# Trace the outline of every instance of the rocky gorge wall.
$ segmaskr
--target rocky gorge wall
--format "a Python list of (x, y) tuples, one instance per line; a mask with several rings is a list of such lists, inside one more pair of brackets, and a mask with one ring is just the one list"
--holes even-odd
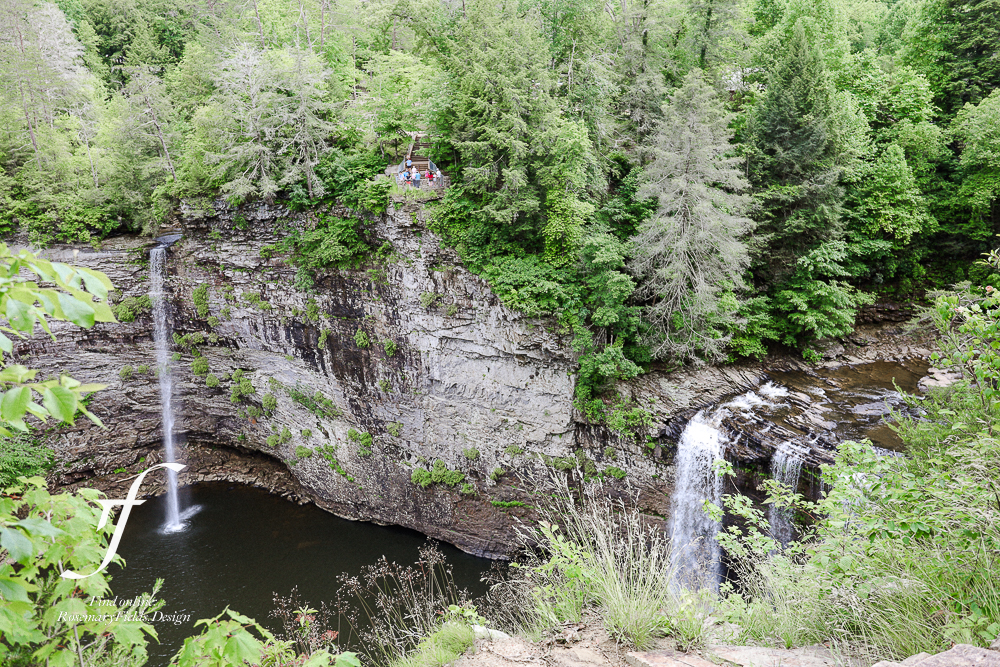
[[(168, 250), (170, 316), (175, 334), (174, 378), (177, 433), (183, 445), (181, 483), (218, 479), (260, 484), (299, 502), (312, 502), (343, 517), (409, 527), (478, 555), (501, 556), (509, 551), (517, 518), (529, 515), (544, 487), (537, 483), (577, 463), (612, 494), (631, 494), (654, 521), (666, 519), (673, 480), (672, 457), (677, 428), (695, 409), (761, 382), (765, 368), (759, 363), (647, 374), (618, 388), (622, 395), (650, 412), (655, 427), (637, 437), (622, 437), (588, 422), (572, 408), (575, 361), (567, 336), (550, 320), (527, 318), (502, 306), (483, 280), (467, 271), (427, 228), (420, 205), (402, 205), (366, 223), (376, 253), (363, 268), (325, 272), (311, 292), (295, 288), (296, 267), (266, 249), (293, 228), (310, 226), (318, 212), (297, 215), (279, 206), (257, 205), (236, 211), (219, 204), (212, 217), (183, 219), (181, 240)], [(141, 309), (132, 323), (100, 324), (89, 330), (58, 324), (56, 343), (40, 334), (16, 347), (21, 361), (48, 374), (64, 371), (81, 380), (106, 384), (89, 405), (105, 424), (104, 430), (83, 421), (47, 435), (58, 456), (50, 481), (61, 487), (94, 486), (113, 492), (126, 488), (135, 473), (160, 460), (161, 417), (150, 311)], [(113, 302), (145, 296), (149, 287), (148, 238), (120, 237), (105, 241), (101, 249), (63, 247), (46, 250), (45, 256), (105, 271), (118, 289)], [(855, 346), (832, 355), (858, 362), (887, 354), (884, 348)], [(769, 444), (757, 442), (752, 456), (767, 457)], [(202, 367), (205, 363), (218, 386), (209, 386)], [(326, 214), (350, 216), (349, 210), (331, 210)]]

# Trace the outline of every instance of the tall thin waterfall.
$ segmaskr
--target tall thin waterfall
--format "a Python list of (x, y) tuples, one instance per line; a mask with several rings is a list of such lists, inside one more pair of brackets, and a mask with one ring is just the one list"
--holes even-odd
[(722, 480), (713, 467), (714, 462), (724, 456), (726, 437), (717, 427), (714, 414), (710, 417), (703, 410), (690, 419), (680, 437), (675, 462), (676, 477), (671, 503), (671, 523), (672, 563), (675, 581), (682, 586), (693, 589), (705, 588), (718, 589), (721, 577), (720, 547), (715, 539), (721, 525), (705, 512), (704, 505), (706, 500), (721, 506)]
[[(784, 442), (776, 449), (772, 456), (770, 473), (773, 479), (793, 492), (797, 491), (803, 460), (802, 456), (797, 446), (790, 442)], [(777, 506), (772, 503), (768, 509), (768, 520), (772, 537), (784, 546), (788, 545), (794, 536), (794, 529), (792, 523), (792, 512), (790, 508)]]
[[(171, 332), (167, 317), (166, 268), (166, 257), (168, 245), (160, 245), (150, 250), (150, 295), (153, 306), (154, 334), (161, 401), (164, 462), (176, 462), (173, 434), (174, 416), (172, 405), (172, 379), (169, 365)], [(164, 530), (169, 532), (180, 531), (183, 527), (180, 516), (176, 471), (167, 470), (167, 514)]]

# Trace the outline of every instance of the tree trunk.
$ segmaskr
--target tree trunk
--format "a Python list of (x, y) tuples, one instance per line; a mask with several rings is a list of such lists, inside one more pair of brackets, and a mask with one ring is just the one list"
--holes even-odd
[(152, 119), (153, 123), (156, 128), (157, 132), (168, 166), (170, 172), (174, 181), (176, 181), (176, 175), (174, 167), (172, 163), (162, 129), (159, 123), (154, 109), (148, 98), (149, 97), (144, 97), (148, 112)]

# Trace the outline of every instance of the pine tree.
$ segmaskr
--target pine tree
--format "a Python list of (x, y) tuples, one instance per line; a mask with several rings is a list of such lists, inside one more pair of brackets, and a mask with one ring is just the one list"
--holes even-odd
[(630, 266), (639, 280), (639, 294), (647, 299), (645, 317), (653, 326), (647, 341), (655, 357), (685, 360), (700, 358), (721, 359), (728, 338), (727, 329), (735, 323), (736, 293), (743, 288), (743, 273), (749, 263), (748, 250), (743, 239), (753, 228), (753, 222), (744, 215), (750, 199), (739, 193), (749, 187), (731, 154), (730, 115), (725, 113), (715, 91), (704, 80), (699, 70), (690, 73), (664, 107), (664, 120), (656, 133), (653, 151), (654, 159), (645, 172), (646, 181), (639, 196), (657, 196), (660, 205), (655, 217), (643, 223), (633, 241), (635, 254)]

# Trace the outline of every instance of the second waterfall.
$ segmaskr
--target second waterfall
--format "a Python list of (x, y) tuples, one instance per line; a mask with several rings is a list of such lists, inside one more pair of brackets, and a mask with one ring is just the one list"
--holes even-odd
[[(170, 368), (170, 350), (171, 332), (167, 314), (166, 267), (167, 248), (176, 238), (166, 237), (157, 240), (161, 243), (150, 251), (150, 297), (152, 302), (154, 326), (154, 342), (156, 351), (162, 416), (162, 435), (164, 455), (163, 462), (176, 462), (176, 456), (174, 438), (174, 414), (172, 406), (172, 380)], [(183, 529), (179, 505), (177, 472), (167, 470), (167, 514), (163, 530), (174, 533)]]

